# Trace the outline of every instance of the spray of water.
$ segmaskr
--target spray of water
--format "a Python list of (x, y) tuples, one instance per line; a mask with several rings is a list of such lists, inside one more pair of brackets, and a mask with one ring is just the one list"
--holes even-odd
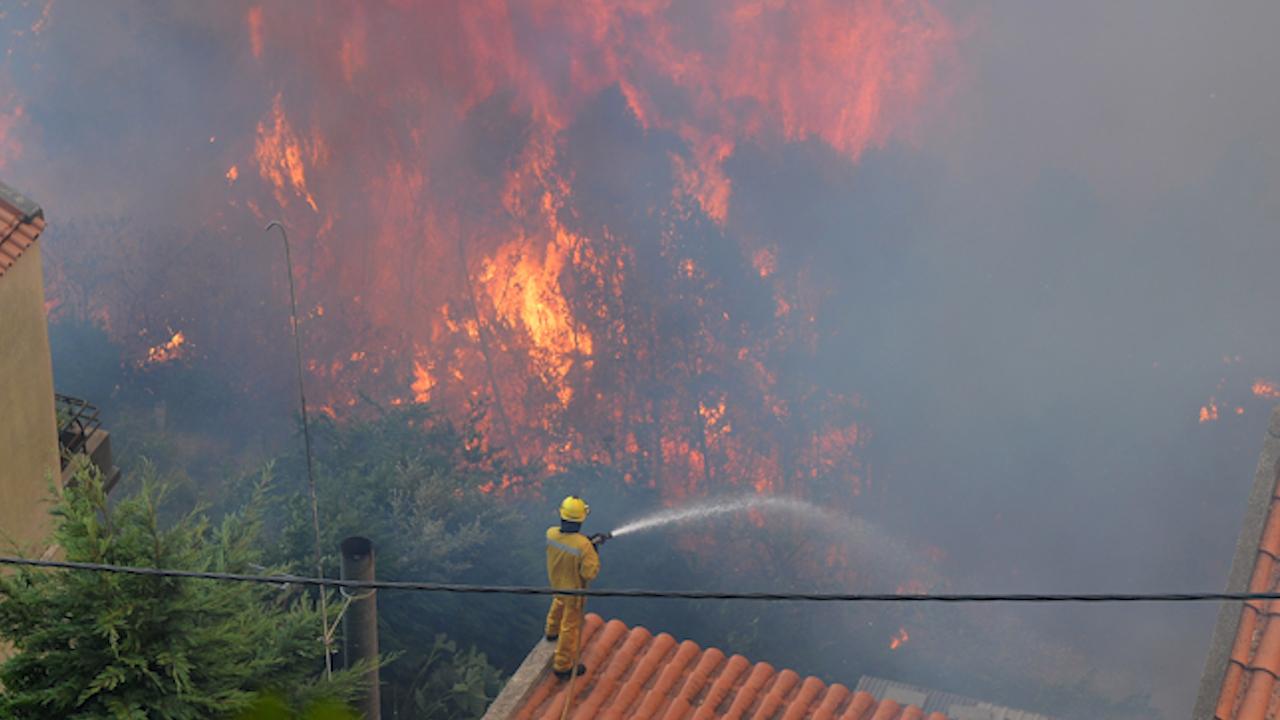
[(755, 511), (767, 515), (783, 515), (798, 519), (814, 531), (830, 539), (843, 541), (858, 554), (864, 570), (890, 570), (897, 574), (916, 563), (917, 554), (883, 530), (864, 520), (793, 498), (770, 496), (748, 495), (721, 499), (711, 499), (685, 507), (661, 511), (635, 519), (620, 526), (611, 532), (613, 537), (638, 533), (666, 526), (692, 524), (748, 511)]
[(833, 514), (813, 504), (798, 499), (752, 495), (716, 501), (708, 501), (685, 507), (657, 512), (629, 522), (612, 531), (612, 535), (616, 537), (674, 524), (686, 524), (750, 510), (780, 512), (804, 517)]

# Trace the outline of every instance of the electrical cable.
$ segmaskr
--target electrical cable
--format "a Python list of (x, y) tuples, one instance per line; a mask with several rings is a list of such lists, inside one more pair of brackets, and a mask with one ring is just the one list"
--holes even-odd
[(876, 603), (936, 603), (951, 604), (974, 603), (1157, 603), (1280, 600), (1280, 591), (1256, 592), (1122, 593), (959, 593), (937, 594), (875, 593), (728, 592), (714, 591), (633, 589), (558, 589), (534, 586), (512, 586), (377, 580), (370, 581), (317, 578), (289, 575), (264, 575), (168, 569), (0, 556), (0, 564), (31, 567), (234, 582), (320, 586), (354, 589), (480, 594), (680, 599)]

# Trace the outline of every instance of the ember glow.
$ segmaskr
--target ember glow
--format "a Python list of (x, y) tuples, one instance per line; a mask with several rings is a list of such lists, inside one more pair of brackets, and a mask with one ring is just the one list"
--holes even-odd
[(1219, 420), (1219, 409), (1215, 399), (1211, 397), (1208, 402), (1200, 408), (1199, 413), (1198, 422), (1202, 424)]
[(167, 363), (183, 357), (189, 347), (185, 335), (182, 331), (172, 332), (171, 337), (165, 342), (148, 348), (146, 358), (138, 363), (139, 367), (151, 366)]
[(1270, 399), (1280, 399), (1280, 387), (1273, 381), (1262, 379), (1258, 379), (1253, 383), (1251, 388), (1252, 394), (1256, 397)]
[(889, 645), (889, 650), (897, 650), (907, 643), (910, 639), (908, 632), (905, 628), (900, 627), (898, 631), (891, 639)]

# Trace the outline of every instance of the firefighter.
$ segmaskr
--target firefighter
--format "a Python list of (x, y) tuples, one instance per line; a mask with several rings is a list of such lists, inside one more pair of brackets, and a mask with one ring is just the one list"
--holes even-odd
[[(559, 506), (560, 526), (547, 529), (546, 536), (547, 567), (549, 583), (553, 589), (583, 589), (598, 575), (600, 567), (598, 545), (603, 543), (605, 537), (589, 538), (580, 532), (582, 525), (589, 513), (589, 507), (579, 496), (567, 496)], [(559, 679), (567, 679), (574, 673), (574, 664), (578, 659), (580, 634), (584, 616), (585, 596), (554, 595), (546, 622), (545, 639), (557, 642), (552, 670)], [(585, 665), (578, 664), (576, 669), (578, 676), (586, 672)]]

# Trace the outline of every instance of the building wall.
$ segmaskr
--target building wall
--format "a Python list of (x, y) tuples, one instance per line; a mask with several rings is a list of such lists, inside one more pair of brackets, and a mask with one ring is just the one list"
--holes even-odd
[(40, 246), (38, 242), (29, 248), (10, 269), (0, 276), (0, 551), (9, 552), (11, 540), (23, 553), (39, 555), (48, 544), (44, 542), (51, 527), (49, 508), (49, 487), (60, 483), (59, 458), (51, 360), (46, 323)]

